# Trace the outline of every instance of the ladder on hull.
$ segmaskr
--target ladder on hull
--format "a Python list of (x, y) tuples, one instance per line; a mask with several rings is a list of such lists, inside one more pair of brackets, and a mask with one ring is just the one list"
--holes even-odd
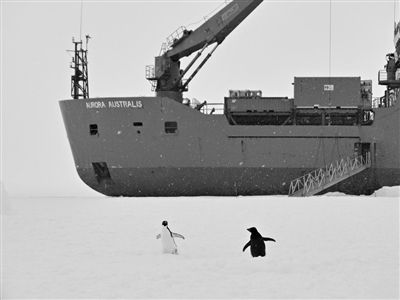
[(317, 169), (305, 175), (291, 181), (289, 189), (289, 196), (300, 197), (311, 196), (319, 193), (328, 188), (357, 174), (370, 167), (371, 165), (370, 152), (352, 158), (342, 159), (322, 168)]

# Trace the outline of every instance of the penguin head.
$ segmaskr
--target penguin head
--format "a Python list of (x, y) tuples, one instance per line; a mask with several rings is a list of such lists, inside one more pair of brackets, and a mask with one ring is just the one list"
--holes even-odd
[(162, 224), (164, 226), (168, 226), (168, 222), (167, 221), (163, 221)]
[(256, 228), (254, 227), (250, 227), (252, 228), (248, 228), (247, 230), (252, 233), (257, 233), (258, 232)]

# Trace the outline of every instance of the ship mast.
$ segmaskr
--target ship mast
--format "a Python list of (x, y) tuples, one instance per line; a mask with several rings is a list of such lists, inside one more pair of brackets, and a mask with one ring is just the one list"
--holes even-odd
[(88, 70), (87, 51), (88, 53), (87, 47), (90, 36), (86, 34), (86, 49), (83, 48), (83, 44), (82, 40), (76, 42), (73, 37), (72, 41), (74, 45), (74, 50), (68, 50), (74, 53), (70, 67), (75, 71), (71, 77), (71, 97), (74, 99), (84, 99), (89, 98), (89, 91)]

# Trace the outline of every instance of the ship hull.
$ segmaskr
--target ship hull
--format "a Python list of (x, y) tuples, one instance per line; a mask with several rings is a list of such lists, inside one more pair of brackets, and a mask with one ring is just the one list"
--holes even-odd
[[(227, 196), (250, 195), (283, 195), (288, 193), (288, 185), (292, 179), (304, 173), (304, 169), (284, 169), (266, 170), (262, 168), (169, 168), (122, 168), (110, 170), (112, 180), (97, 181), (93, 169), (78, 169), (79, 176), (88, 186), (101, 193), (108, 196)], [(354, 195), (371, 194), (377, 189), (385, 185), (390, 186), (397, 185), (400, 174), (399, 169), (378, 169), (376, 170), (366, 170), (358, 174), (328, 190), (341, 192)], [(377, 179), (382, 177), (384, 180)]]
[(377, 109), (373, 124), (366, 126), (231, 126), (224, 115), (206, 115), (168, 98), (154, 97), (133, 98), (112, 98), (59, 101), (77, 172), (82, 180), (93, 189), (108, 196), (190, 196), (213, 195), (221, 196), (287, 194), (289, 189), (290, 181), (314, 169), (322, 167), (336, 160), (354, 155), (356, 144), (368, 144), (372, 160), (372, 167), (332, 187), (327, 191), (338, 191), (350, 194), (369, 194), (383, 186), (400, 185), (399, 140), (399, 106)]

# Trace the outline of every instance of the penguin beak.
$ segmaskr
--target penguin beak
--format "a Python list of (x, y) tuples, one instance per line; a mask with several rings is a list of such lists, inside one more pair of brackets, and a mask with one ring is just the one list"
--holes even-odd
[(251, 228), (248, 228), (247, 231), (251, 232)]

